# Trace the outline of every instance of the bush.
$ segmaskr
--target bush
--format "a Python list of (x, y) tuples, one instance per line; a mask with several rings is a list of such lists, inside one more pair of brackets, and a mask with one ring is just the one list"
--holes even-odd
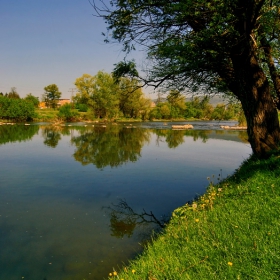
[(22, 99), (7, 98), (7, 97), (0, 96), (0, 118), (5, 119), (7, 119), (17, 121), (28, 121), (32, 120), (36, 117), (35, 108), (33, 104), (32, 103)]
[(71, 105), (70, 104), (66, 104), (62, 106), (59, 109), (58, 117), (66, 121), (73, 121), (78, 114), (75, 110), (73, 110)]
[(75, 108), (79, 110), (79, 112), (87, 112), (88, 110), (88, 106), (85, 104), (83, 104), (79, 103), (78, 105), (77, 103), (75, 107), (77, 107)]

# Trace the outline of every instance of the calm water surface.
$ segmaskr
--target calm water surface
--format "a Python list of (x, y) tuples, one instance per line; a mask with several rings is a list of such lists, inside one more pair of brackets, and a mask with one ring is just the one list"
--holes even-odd
[[(221, 131), (218, 122), (193, 122), (194, 130), (184, 131), (170, 129), (171, 123), (150, 123), (113, 125), (104, 127), (99, 124), (54, 126), (43, 124), (26, 126), (22, 125), (0, 125), (0, 279), (56, 280), (71, 279), (104, 279), (113, 268), (117, 269), (142, 250), (141, 244), (146, 241), (152, 229), (158, 230), (156, 223), (145, 223), (138, 214), (154, 214), (153, 221), (161, 221), (170, 215), (171, 211), (204, 192), (208, 184), (207, 177), (214, 175), (214, 181), (219, 175), (224, 178), (233, 173), (240, 163), (250, 155), (251, 149), (246, 140), (246, 133), (239, 131)], [(149, 216), (145, 215), (145, 220), (151, 220)]]

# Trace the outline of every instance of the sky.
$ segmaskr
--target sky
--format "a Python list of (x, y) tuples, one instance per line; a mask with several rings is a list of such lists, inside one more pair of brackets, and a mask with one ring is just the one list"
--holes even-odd
[[(61, 98), (71, 98), (75, 88), (74, 81), (85, 73), (94, 75), (101, 70), (110, 73), (114, 69), (114, 64), (122, 60), (124, 56), (121, 44), (105, 44), (101, 33), (106, 31), (106, 25), (102, 19), (94, 16), (94, 9), (87, 0), (19, 0), (15, 1), (7, 0), (0, 0), (0, 92), (6, 93), (10, 91), (11, 87), (15, 87), (21, 98), (30, 93), (41, 99), (45, 85), (56, 84), (62, 93)], [(145, 56), (140, 53), (134, 53), (136, 61)]]

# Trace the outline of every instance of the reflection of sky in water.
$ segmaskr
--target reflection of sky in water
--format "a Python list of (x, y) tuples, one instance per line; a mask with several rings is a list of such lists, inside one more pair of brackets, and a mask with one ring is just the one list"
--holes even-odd
[(183, 204), (199, 193), (203, 193), (208, 183), (205, 177), (219, 174), (222, 168), (223, 178), (232, 173), (249, 154), (251, 150), (248, 144), (218, 139), (209, 139), (203, 144), (201, 139), (194, 141), (192, 137), (184, 137), (184, 143), (170, 150), (163, 138), (157, 143), (156, 135), (152, 133), (150, 141), (143, 146), (140, 159), (135, 162), (128, 162), (116, 168), (105, 167), (99, 170), (92, 164), (83, 166), (72, 157), (75, 147), (70, 144), (70, 136), (62, 136), (56, 148), (46, 147), (40, 135), (35, 135), (32, 141), (8, 144), (0, 146), (0, 247), (0, 279), (45, 279), (99, 279), (131, 257), (139, 250), (138, 240), (139, 236), (135, 233), (131, 239), (126, 237), (118, 239), (110, 236), (109, 217), (102, 208), (123, 199), (136, 211), (144, 209), (157, 215), (168, 214), (175, 208)]

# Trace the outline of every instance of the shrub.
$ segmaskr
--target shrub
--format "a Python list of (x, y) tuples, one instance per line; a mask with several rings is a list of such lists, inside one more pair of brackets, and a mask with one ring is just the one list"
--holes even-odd
[(22, 99), (7, 98), (7, 97), (0, 96), (0, 118), (13, 120), (16, 121), (28, 121), (32, 120), (36, 117), (35, 108), (33, 104), (32, 103)]
[(59, 109), (58, 117), (66, 121), (73, 121), (78, 114), (74, 109), (73, 111), (71, 104), (66, 104), (62, 106)]
[(88, 110), (88, 106), (85, 104), (83, 104), (79, 103), (81, 104), (76, 104), (76, 109), (80, 110), (78, 111), (81, 112), (87, 112)]

